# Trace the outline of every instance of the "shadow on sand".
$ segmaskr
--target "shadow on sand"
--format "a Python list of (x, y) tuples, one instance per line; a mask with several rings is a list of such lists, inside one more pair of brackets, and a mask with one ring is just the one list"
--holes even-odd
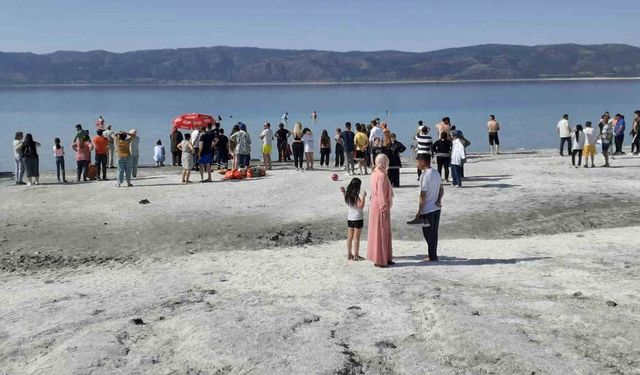
[[(474, 259), (454, 257), (448, 257), (444, 256), (440, 257), (438, 262), (420, 262), (426, 256), (398, 256), (393, 259), (397, 261), (393, 267), (440, 266), (473, 266), (492, 265), (515, 264), (522, 262), (529, 262), (550, 259), (552, 257), (539, 257), (517, 258), (474, 258)], [(401, 262), (399, 261), (411, 260), (413, 262)]]

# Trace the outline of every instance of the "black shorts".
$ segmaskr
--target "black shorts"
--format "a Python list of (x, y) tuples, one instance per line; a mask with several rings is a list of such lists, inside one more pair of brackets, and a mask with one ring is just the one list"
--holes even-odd
[(492, 145), (498, 145), (500, 144), (499, 137), (497, 132), (493, 133), (494, 132), (490, 132), (489, 135), (489, 144)]
[(364, 159), (365, 157), (365, 152), (360, 150), (356, 150), (355, 153), (355, 159)]
[(361, 229), (363, 228), (364, 220), (347, 220), (348, 229), (349, 228), (357, 229)]

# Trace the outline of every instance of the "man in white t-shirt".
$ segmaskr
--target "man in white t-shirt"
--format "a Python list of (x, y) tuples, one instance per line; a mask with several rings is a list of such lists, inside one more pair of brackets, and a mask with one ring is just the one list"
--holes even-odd
[(571, 128), (569, 124), (569, 114), (564, 114), (562, 119), (558, 122), (557, 126), (557, 130), (560, 138), (560, 155), (564, 157), (563, 153), (564, 143), (567, 143), (568, 156), (572, 155), (571, 134)]
[(441, 182), (441, 176), (436, 170), (431, 168), (431, 158), (425, 154), (419, 154), (417, 157), (417, 166), (422, 172), (420, 178), (420, 193), (419, 208), (414, 220), (407, 223), (412, 224), (422, 224), (423, 235), (428, 245), (428, 256), (423, 261), (435, 262), (438, 261), (437, 250), (439, 224), (441, 209), (441, 202), (444, 192)]
[(263, 142), (262, 151), (263, 159), (263, 163), (265, 168), (272, 169), (271, 164), (271, 157), (273, 138), (273, 133), (270, 127), (270, 123), (266, 122), (264, 125), (263, 130), (259, 137)]

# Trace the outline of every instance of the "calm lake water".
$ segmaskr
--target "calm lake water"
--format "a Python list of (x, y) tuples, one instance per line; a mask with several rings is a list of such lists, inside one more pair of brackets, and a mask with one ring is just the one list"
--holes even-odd
[[(241, 121), (247, 124), (255, 144), (264, 121), (270, 121), (275, 128), (283, 113), (289, 111), (289, 127), (297, 120), (313, 129), (317, 137), (323, 128), (333, 134), (336, 127), (343, 127), (345, 121), (366, 122), (376, 117), (386, 120), (402, 142), (409, 146), (419, 119), (432, 126), (447, 115), (472, 143), (471, 151), (487, 151), (486, 123), (488, 114), (495, 114), (502, 125), (501, 141), (505, 150), (557, 147), (556, 123), (563, 113), (570, 113), (572, 125), (590, 120), (596, 124), (602, 111), (621, 112), (630, 120), (634, 110), (640, 108), (640, 81), (572, 81), (565, 82), (469, 83), (421, 84), (282, 86), (217, 86), (27, 87), (0, 87), (0, 143), (5, 151), (0, 153), (0, 171), (13, 171), (13, 159), (10, 145), (16, 131), (30, 132), (43, 146), (40, 152), (41, 168), (47, 170), (56, 169), (51, 151), (54, 137), (60, 137), (67, 150), (67, 164), (74, 169), (73, 153), (69, 146), (75, 133), (74, 125), (79, 122), (94, 133), (97, 116), (101, 115), (118, 130), (137, 129), (141, 138), (141, 163), (152, 164), (153, 145), (160, 138), (167, 147), (171, 120), (181, 113), (198, 112), (223, 116), (223, 126), (228, 133), (232, 124)], [(309, 116), (313, 110), (318, 110), (318, 120), (313, 124)], [(254, 157), (258, 157), (259, 147), (254, 147)]]

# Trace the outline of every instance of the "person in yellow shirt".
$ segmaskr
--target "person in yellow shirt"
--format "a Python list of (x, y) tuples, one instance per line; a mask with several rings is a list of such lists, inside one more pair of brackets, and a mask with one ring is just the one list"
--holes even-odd
[(356, 125), (356, 133), (354, 141), (356, 148), (355, 155), (355, 159), (358, 163), (360, 173), (361, 175), (364, 167), (364, 174), (366, 175), (368, 174), (366, 162), (365, 157), (365, 152), (368, 146), (369, 142), (364, 125)]
[(127, 186), (131, 187), (131, 176), (132, 172), (130, 160), (131, 155), (130, 150), (130, 145), (132, 138), (131, 139), (132, 134), (124, 132), (120, 132), (114, 135), (114, 140), (118, 161), (117, 160), (118, 168), (118, 181), (116, 186), (120, 187), (126, 178)]

